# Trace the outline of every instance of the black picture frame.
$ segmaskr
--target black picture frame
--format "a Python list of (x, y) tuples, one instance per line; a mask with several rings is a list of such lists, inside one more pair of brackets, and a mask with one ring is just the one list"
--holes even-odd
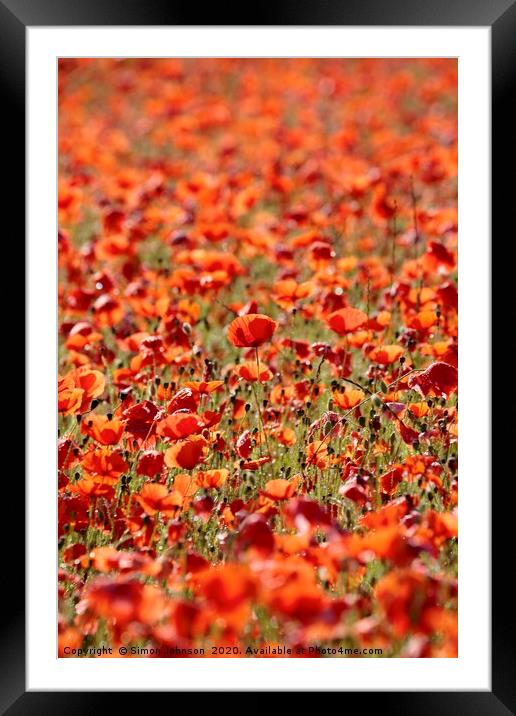
[[(203, 20), (202, 25), (275, 25), (490, 26), (492, 45), (492, 236), (498, 236), (492, 251), (493, 260), (503, 250), (502, 231), (512, 226), (515, 182), (503, 171), (514, 154), (514, 117), (510, 110), (510, 100), (516, 86), (516, 2), (512, 0), (363, 0), (284, 0), (254, 5), (249, 13), (232, 1), (205, 6), (180, 5), (163, 0), (0, 0), (0, 84), (2, 92), (2, 109), (5, 189), (4, 194), (4, 225), (11, 223), (9, 236), (12, 250), (21, 249), (22, 266), (24, 261), (25, 173), (25, 47), (26, 29), (33, 26), (124, 25), (198, 25), (199, 15)], [(505, 529), (511, 523), (514, 488), (507, 483), (514, 482), (509, 465), (505, 475), (492, 473), (492, 691), (442, 692), (346, 692), (345, 708), (350, 709), (350, 699), (357, 700), (356, 709), (378, 709), (404, 714), (464, 714), (475, 715), (516, 713), (514, 631), (510, 624), (512, 605), (508, 592), (513, 560), (507, 559)], [(94, 710), (122, 709), (119, 692), (26, 692), (25, 679), (24, 536), (20, 522), (20, 511), (4, 508), (3, 527), (14, 547), (7, 550), (3, 590), (8, 602), (1, 612), (2, 624), (0, 654), (0, 713), (21, 714), (89, 713)], [(500, 346), (507, 326), (500, 294), (492, 296), (493, 344)], [(492, 455), (507, 449), (510, 437), (511, 420), (497, 420), (493, 434)], [(500, 262), (497, 286), (510, 283), (511, 265), (505, 260)], [(131, 699), (130, 713), (149, 704), (142, 693), (125, 694)], [(19, 473), (15, 498), (23, 504), (24, 490)], [(20, 378), (17, 386), (13, 386), (12, 405), (19, 404)]]

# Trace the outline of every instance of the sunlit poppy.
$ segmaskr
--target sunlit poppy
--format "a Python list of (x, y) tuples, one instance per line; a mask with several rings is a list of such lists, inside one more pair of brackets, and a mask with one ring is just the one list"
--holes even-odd
[(267, 482), (263, 490), (261, 491), (264, 496), (274, 501), (287, 499), (294, 495), (298, 486), (299, 481), (298, 477), (291, 480), (279, 479), (271, 480)]
[(251, 361), (250, 361), (238, 366), (235, 370), (236, 374), (245, 381), (252, 382), (266, 382), (272, 379), (272, 373), (268, 367), (262, 363), (258, 363)]
[(185, 469), (192, 469), (202, 461), (207, 451), (207, 442), (202, 436), (194, 435), (187, 439), (178, 441), (171, 447), (166, 450), (164, 458), (166, 466), (171, 468), (175, 467)]
[(350, 307), (346, 307), (330, 314), (327, 319), (327, 323), (329, 328), (340, 335), (345, 335), (357, 330), (366, 324), (367, 320), (367, 314), (360, 310)]
[(257, 347), (270, 340), (277, 327), (278, 323), (266, 315), (260, 314), (249, 314), (237, 318), (229, 325), (227, 334), (230, 342), (237, 347)]

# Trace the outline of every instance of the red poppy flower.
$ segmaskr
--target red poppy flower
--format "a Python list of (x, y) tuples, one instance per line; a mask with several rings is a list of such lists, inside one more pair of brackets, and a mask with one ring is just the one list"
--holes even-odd
[(139, 459), (137, 467), (137, 474), (149, 477), (153, 477), (161, 472), (164, 462), (164, 457), (163, 453), (154, 450), (150, 450), (142, 453)]
[(120, 440), (124, 430), (124, 426), (121, 421), (115, 418), (104, 415), (92, 415), (85, 418), (81, 423), (81, 433), (89, 435), (97, 442), (103, 445), (112, 445), (117, 444)]
[(159, 422), (156, 433), (162, 437), (169, 440), (176, 440), (183, 439), (202, 430), (203, 426), (201, 418), (196, 414), (186, 411), (181, 411), (168, 416)]
[(347, 307), (342, 309), (335, 311), (329, 315), (326, 322), (329, 328), (340, 335), (345, 335), (359, 329), (367, 323), (367, 314), (357, 308)]
[(165, 485), (153, 483), (148, 483), (143, 486), (141, 493), (136, 498), (148, 516), (152, 516), (159, 512), (167, 516), (174, 516), (178, 508), (182, 506), (182, 498), (170, 493)]
[(228, 340), (236, 347), (257, 347), (270, 340), (278, 326), (277, 322), (265, 315), (261, 314), (248, 314), (234, 319), (228, 328)]
[(207, 442), (202, 436), (194, 435), (185, 440), (178, 441), (170, 448), (165, 451), (165, 464), (171, 468), (176, 467), (184, 469), (192, 469), (202, 462), (207, 450)]
[(437, 362), (432, 364), (424, 371), (415, 374), (409, 377), (408, 381), (410, 386), (416, 388), (425, 396), (434, 395), (440, 397), (442, 396), (447, 397), (456, 390), (458, 382), (458, 373), (456, 368), (444, 362)]
[(235, 370), (236, 374), (241, 378), (249, 382), (266, 382), (272, 379), (273, 374), (267, 366), (261, 363), (258, 365), (254, 361), (250, 361), (238, 366)]

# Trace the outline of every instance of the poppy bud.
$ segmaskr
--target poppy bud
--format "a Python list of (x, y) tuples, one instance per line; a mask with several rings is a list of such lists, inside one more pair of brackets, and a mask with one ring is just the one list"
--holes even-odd
[(96, 399), (94, 399), (91, 401), (90, 408), (92, 410), (93, 410), (98, 406), (100, 401)]

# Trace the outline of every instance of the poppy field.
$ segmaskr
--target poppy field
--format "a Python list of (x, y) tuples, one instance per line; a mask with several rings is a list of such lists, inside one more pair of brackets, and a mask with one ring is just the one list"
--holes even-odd
[(457, 656), (458, 463), (457, 122), (457, 61), (450, 59), (64, 59), (59, 61), (58, 310), (58, 652), (60, 657), (284, 657), (405, 658)]

